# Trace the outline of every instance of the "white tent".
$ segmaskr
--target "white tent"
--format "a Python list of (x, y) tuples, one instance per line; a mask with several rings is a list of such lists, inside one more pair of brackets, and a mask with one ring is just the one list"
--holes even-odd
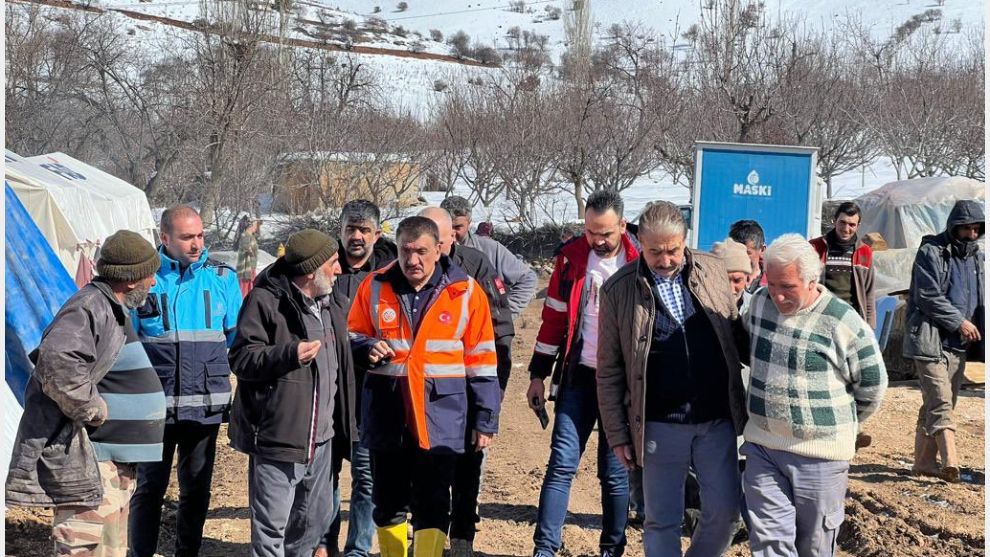
[(24, 158), (8, 150), (5, 154), (5, 178), (70, 274), (75, 276), (82, 253), (118, 230), (128, 229), (139, 233), (154, 244), (156, 236), (156, 227), (147, 198), (142, 191), (122, 180), (62, 153)]
[(918, 248), (923, 236), (937, 233), (944, 230), (949, 213), (957, 200), (966, 199), (985, 200), (985, 183), (962, 177), (930, 177), (892, 182), (861, 196), (855, 200), (862, 210), (862, 215), (859, 233), (861, 237), (870, 232), (880, 232), (891, 249), (908, 248)]

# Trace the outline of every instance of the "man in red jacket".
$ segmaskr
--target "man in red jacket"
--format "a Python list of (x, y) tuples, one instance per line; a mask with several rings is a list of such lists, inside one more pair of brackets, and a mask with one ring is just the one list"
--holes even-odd
[[(586, 443), (599, 419), (596, 382), (599, 291), (604, 282), (623, 266), (636, 260), (640, 253), (626, 230), (621, 197), (616, 192), (597, 191), (587, 199), (584, 236), (570, 241), (561, 248), (550, 280), (535, 349), (530, 365), (531, 383), (526, 397), (533, 411), (542, 411), (546, 392), (545, 378), (553, 373), (549, 398), (556, 400), (550, 459), (542, 486), (534, 542), (534, 557), (551, 557), (560, 549), (562, 529), (567, 510), (570, 487)], [(627, 472), (609, 448), (599, 427), (598, 466), (603, 495), (600, 546), (602, 555), (619, 556), (624, 552), (629, 492)]]
[(820, 282), (834, 294), (851, 305), (873, 329), (876, 325), (875, 310), (874, 271), (872, 264), (872, 249), (858, 238), (857, 232), (861, 219), (861, 210), (853, 201), (847, 201), (838, 206), (834, 215), (834, 228), (823, 236), (809, 240), (824, 264)]

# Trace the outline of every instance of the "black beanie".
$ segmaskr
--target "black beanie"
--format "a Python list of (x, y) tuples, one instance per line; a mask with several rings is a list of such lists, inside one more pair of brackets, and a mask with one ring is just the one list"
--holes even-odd
[(337, 242), (326, 234), (314, 229), (305, 229), (290, 236), (287, 241), (283, 259), (289, 274), (293, 276), (307, 275), (314, 272), (334, 255), (338, 249)]
[(100, 257), (96, 265), (99, 276), (108, 280), (123, 282), (136, 282), (151, 276), (156, 273), (160, 266), (160, 260), (158, 252), (153, 245), (138, 233), (128, 230), (119, 230), (105, 240), (101, 249)]

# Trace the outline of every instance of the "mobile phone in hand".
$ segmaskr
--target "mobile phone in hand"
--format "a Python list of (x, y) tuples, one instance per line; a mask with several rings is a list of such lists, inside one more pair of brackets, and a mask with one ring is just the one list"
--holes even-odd
[[(542, 429), (546, 430), (549, 424), (549, 417), (545, 407), (545, 405), (538, 407), (540, 408), (533, 411), (537, 416), (540, 422)], [(538, 401), (534, 400), (534, 406)]]

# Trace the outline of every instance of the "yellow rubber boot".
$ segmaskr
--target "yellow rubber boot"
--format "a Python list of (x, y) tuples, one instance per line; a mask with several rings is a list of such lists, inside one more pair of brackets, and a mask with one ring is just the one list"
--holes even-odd
[(384, 527), (378, 527), (377, 531), (381, 557), (407, 557), (408, 542), (407, 533), (407, 523), (403, 522), (398, 524)]
[(446, 538), (444, 532), (439, 529), (433, 528), (419, 530), (414, 532), (414, 552), (413, 557), (442, 557), (443, 555)]

